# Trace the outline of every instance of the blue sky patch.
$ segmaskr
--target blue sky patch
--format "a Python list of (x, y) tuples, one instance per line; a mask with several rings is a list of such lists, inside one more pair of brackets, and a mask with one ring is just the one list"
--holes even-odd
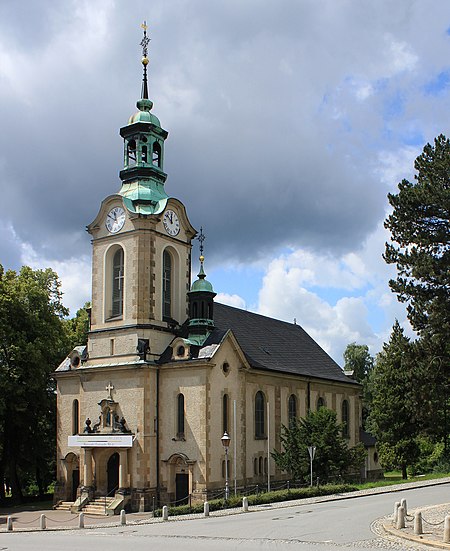
[(431, 80), (427, 82), (424, 86), (424, 91), (426, 95), (435, 96), (445, 93), (450, 84), (450, 71), (446, 70), (439, 73)]

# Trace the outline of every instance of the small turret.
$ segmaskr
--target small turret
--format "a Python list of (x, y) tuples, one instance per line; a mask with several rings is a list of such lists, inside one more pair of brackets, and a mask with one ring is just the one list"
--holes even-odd
[(188, 294), (189, 306), (189, 342), (202, 345), (208, 335), (214, 328), (214, 322), (213, 313), (215, 292), (211, 283), (207, 281), (204, 269), (203, 242), (205, 238), (201, 227), (199, 236), (200, 246), (200, 269), (198, 275), (198, 279), (194, 281)]

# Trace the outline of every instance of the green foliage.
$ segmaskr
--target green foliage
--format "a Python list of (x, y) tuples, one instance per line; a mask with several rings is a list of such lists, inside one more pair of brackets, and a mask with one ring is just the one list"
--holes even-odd
[(363, 428), (366, 428), (366, 420), (369, 414), (371, 401), (370, 390), (368, 382), (374, 363), (374, 358), (370, 355), (368, 346), (357, 344), (354, 342), (347, 345), (343, 355), (345, 364), (344, 365), (345, 371), (352, 371), (354, 379), (363, 385), (362, 398), (362, 424)]
[(385, 222), (385, 227), (391, 231), (391, 242), (387, 243), (384, 257), (387, 263), (394, 264), (397, 269), (397, 278), (390, 281), (391, 289), (397, 294), (399, 301), (406, 303), (408, 316), (413, 328), (420, 334), (420, 339), (416, 344), (416, 369), (421, 378), (417, 377), (418, 391), (423, 395), (416, 397), (420, 405), (422, 430), (433, 436), (435, 442), (444, 439), (448, 460), (450, 452), (448, 440), (448, 412), (450, 408), (450, 227), (450, 140), (441, 134), (434, 141), (433, 145), (427, 144), (415, 162), (416, 175), (414, 183), (404, 180), (398, 185), (398, 194), (389, 194), (389, 201), (394, 210)]
[(77, 311), (75, 317), (64, 320), (64, 325), (69, 343), (68, 349), (72, 349), (76, 346), (86, 345), (88, 339), (89, 323), (90, 323), (88, 311), (90, 310), (90, 304), (88, 301), (84, 306)]
[(361, 446), (352, 450), (348, 448), (346, 440), (342, 435), (342, 426), (337, 423), (336, 413), (326, 408), (320, 408), (317, 412), (310, 411), (305, 418), (297, 419), (292, 422), (289, 428), (283, 425), (281, 437), (282, 451), (275, 450), (272, 455), (278, 467), (287, 472), (296, 480), (305, 481), (309, 479), (310, 473), (310, 463), (308, 446), (316, 446), (316, 452), (313, 464), (313, 474), (322, 481), (326, 482), (332, 478), (343, 475), (350, 469), (358, 469), (364, 461), (365, 452)]
[[(345, 493), (357, 490), (357, 486), (346, 484), (329, 484), (327, 485), (292, 489), (267, 492), (249, 495), (248, 500), (249, 505), (256, 505), (286, 501), (328, 495)], [(220, 510), (227, 508), (237, 508), (242, 506), (242, 495), (232, 496), (226, 501), (223, 499), (216, 499), (208, 501), (210, 512)], [(203, 503), (199, 503), (191, 506), (185, 505), (174, 507), (169, 507), (169, 516), (183, 515), (203, 512)], [(154, 512), (156, 517), (162, 517), (162, 509), (158, 509)]]
[(408, 303), (408, 316), (414, 328), (420, 332), (424, 330), (448, 335), (450, 328), (450, 248), (450, 142), (445, 136), (441, 135), (435, 139), (434, 147), (427, 143), (422, 154), (414, 161), (417, 173), (414, 184), (404, 179), (399, 185), (399, 193), (388, 196), (393, 211), (384, 224), (390, 231), (393, 244), (386, 244), (385, 260), (396, 265), (398, 273), (397, 279), (390, 282), (391, 289), (397, 293), (400, 301)]
[(371, 409), (368, 421), (368, 428), (377, 439), (377, 445), (381, 464), (386, 468), (392, 468), (401, 467), (404, 479), (407, 475), (406, 467), (415, 463), (419, 453), (419, 448), (416, 440), (420, 429), (420, 408), (418, 407), (416, 390), (419, 383), (417, 370), (415, 370), (414, 349), (397, 321), (395, 322), (388, 345), (384, 344), (383, 349), (378, 355), (369, 381), (372, 397)]
[(425, 435), (421, 435), (417, 438), (417, 442), (419, 449), (419, 453), (417, 461), (408, 469), (408, 473), (412, 476), (432, 472), (436, 469), (440, 469), (445, 459), (444, 456), (444, 442), (439, 442), (435, 443), (431, 438)]
[(345, 364), (343, 368), (347, 371), (353, 371), (355, 380), (362, 383), (370, 373), (373, 367), (374, 358), (370, 355), (368, 346), (357, 344), (354, 342), (347, 345), (343, 355)]
[[(53, 477), (55, 422), (55, 388), (49, 377), (64, 356), (67, 348), (67, 342), (63, 327), (62, 317), (68, 313), (61, 303), (60, 284), (57, 275), (51, 270), (34, 270), (24, 266), (19, 273), (11, 270), (5, 272), (0, 265), (0, 386), (2, 390), (0, 401), (0, 480), (6, 479), (12, 490), (13, 498), (20, 501), (22, 497), (22, 488), (34, 481), (42, 495)], [(4, 491), (2, 483), (0, 491), (0, 500)]]

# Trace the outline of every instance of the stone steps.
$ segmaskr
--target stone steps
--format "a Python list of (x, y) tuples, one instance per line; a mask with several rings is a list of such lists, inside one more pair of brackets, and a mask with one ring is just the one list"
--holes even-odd
[(74, 502), (65, 501), (61, 501), (54, 507), (56, 511), (57, 510), (70, 511), (70, 509)]
[[(105, 509), (111, 505), (115, 498), (101, 498), (101, 497), (93, 500), (83, 507), (82, 511), (86, 514), (101, 516), (105, 516)], [(106, 507), (104, 506), (106, 502)]]

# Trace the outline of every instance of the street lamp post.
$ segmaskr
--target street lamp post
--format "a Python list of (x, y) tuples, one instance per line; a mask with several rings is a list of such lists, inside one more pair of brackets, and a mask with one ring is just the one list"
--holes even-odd
[(313, 461), (315, 454), (316, 450), (316, 446), (309, 446), (308, 449), (309, 454), (310, 458), (310, 485), (312, 488), (313, 484)]
[(224, 448), (225, 454), (225, 500), (228, 501), (229, 497), (229, 491), (228, 468), (228, 451), (231, 439), (227, 432), (225, 431), (221, 439), (222, 444)]

